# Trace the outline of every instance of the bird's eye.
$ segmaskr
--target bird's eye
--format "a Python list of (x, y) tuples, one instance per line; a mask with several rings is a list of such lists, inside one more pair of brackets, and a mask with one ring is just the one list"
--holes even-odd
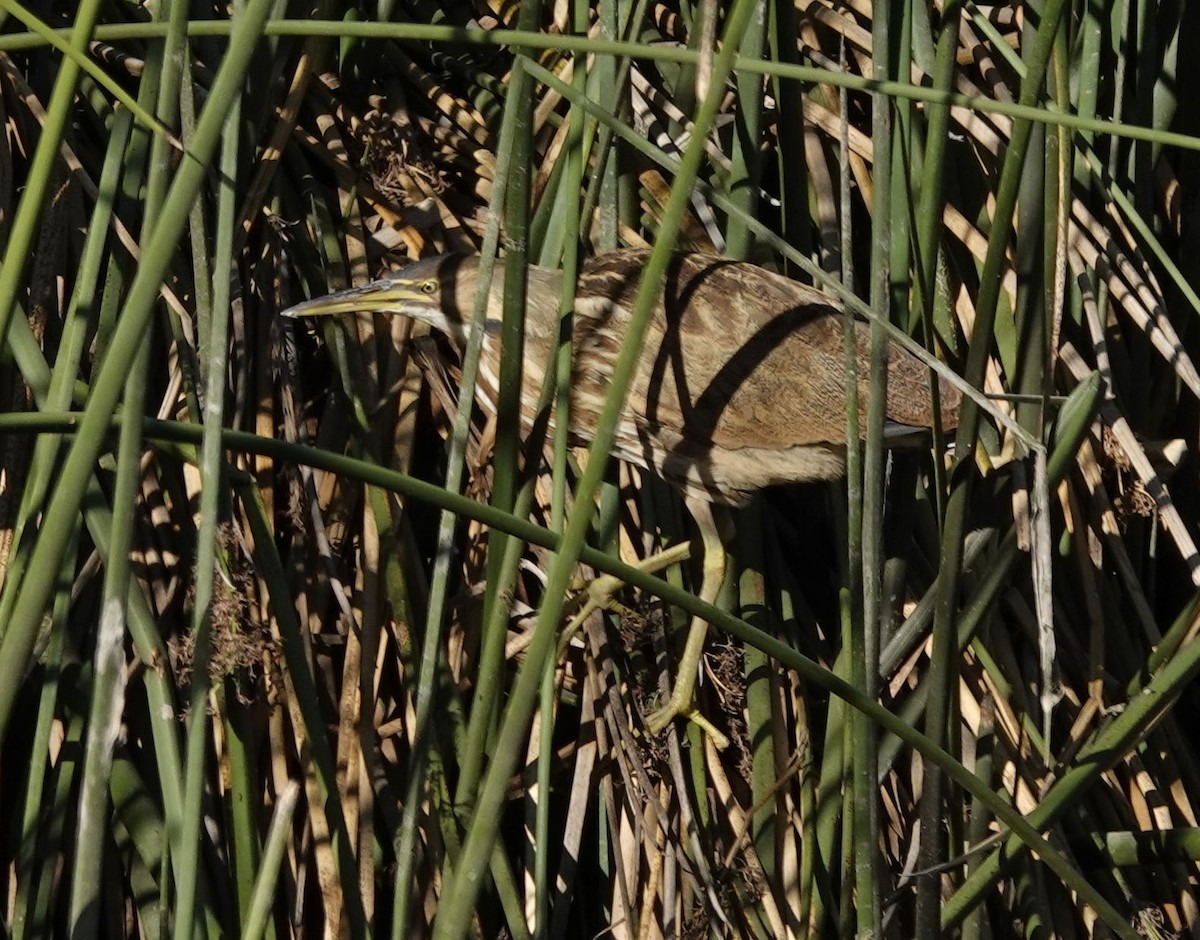
[(433, 294), (437, 289), (437, 283), (432, 280), (427, 280), (420, 285), (420, 289), (422, 293), (429, 295)]

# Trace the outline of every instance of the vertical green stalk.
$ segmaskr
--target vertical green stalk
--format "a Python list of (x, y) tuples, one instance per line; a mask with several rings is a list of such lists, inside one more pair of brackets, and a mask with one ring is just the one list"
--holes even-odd
[[(126, 677), (124, 648), (127, 598), (131, 581), (130, 555), (136, 516), (130, 512), (112, 513), (110, 543), (105, 573), (103, 609), (95, 642), (92, 698), (87, 723), (83, 781), (80, 792), (79, 823), (70, 898), (71, 937), (85, 938), (94, 935), (98, 927), (104, 836), (109, 820), (109, 779), (115, 745), (124, 708)], [(141, 428), (148, 374), (150, 341), (148, 334), (137, 348), (126, 380), (113, 502), (117, 506), (136, 506), (141, 477), (142, 438)], [(173, 33), (158, 49), (140, 92), (165, 126), (173, 124), (174, 101), (179, 91), (176, 70), (163, 68), (163, 61), (179, 53), (183, 45), (182, 25), (186, 22), (186, 5), (176, 1), (171, 22)], [(153, 220), (161, 208), (170, 156), (165, 138), (153, 137), (144, 216)]]
[[(505, 111), (514, 113), (515, 129), (510, 141), (511, 159), (505, 211), (504, 303), (500, 334), (501, 351), (496, 408), (496, 426), (493, 465), (492, 506), (511, 512), (516, 498), (521, 437), (521, 403), (524, 350), (524, 327), (530, 247), (529, 234), (533, 147), (533, 78), (523, 66), (524, 54), (516, 55), (505, 103)], [(487, 567), (489, 589), (484, 601), (484, 624), (492, 623), (492, 606), (505, 603), (496, 587), (508, 536), (494, 529), (489, 533)], [(487, 663), (496, 669), (502, 668), (505, 630), (484, 633), (480, 658), (480, 672)], [(522, 0), (516, 23), (519, 30), (536, 30), (540, 5), (538, 0)], [(493, 729), (499, 716), (486, 700), (481, 708), (472, 708), (471, 725), (482, 719)]]
[[(1014, 408), (1018, 421), (1040, 437), (1041, 431), (1040, 404), (1036, 401), (1049, 377), (1045, 356), (1046, 334), (1046, 296), (1043, 289), (1045, 271), (1042, 252), (1047, 219), (1047, 203), (1053, 201), (1055, 178), (1047, 175), (1047, 127), (1033, 126), (1017, 206), (1017, 231), (1022, 234), (1013, 244), (1017, 282), (1014, 314), (1016, 342), (1009, 344), (998, 337), (997, 342), (1012, 389), (1035, 400), (1018, 403)], [(1034, 28), (1027, 22), (1023, 31), (1023, 48), (1026, 56), (1032, 55)], [(1040, 3), (1032, 0), (1030, 7), (1036, 16), (1040, 16)], [(1013, 357), (1005, 362), (1005, 352)]]
[[(580, 195), (584, 169), (584, 129), (587, 123), (586, 113), (581, 105), (573, 101), (569, 113), (570, 124), (564, 147), (566, 166), (563, 187), (565, 194), (566, 216), (563, 223), (565, 234), (563, 245), (562, 268), (563, 295), (560, 308), (561, 326), (554, 378), (556, 387), (554, 407), (557, 432), (553, 440), (554, 453), (551, 528), (561, 533), (565, 517), (569, 446), (570, 402), (573, 377), (572, 351), (575, 290), (581, 265), (580, 250), (582, 220)], [(587, 82), (586, 55), (578, 52), (574, 59), (573, 85), (581, 97), (585, 95)], [(588, 29), (589, 13), (587, 0), (575, 0), (573, 28), (577, 35), (585, 35)]]
[[(601, 128), (596, 149), (597, 176), (589, 186), (589, 194), (596, 192), (598, 247), (602, 249), (614, 249), (618, 244), (617, 205), (618, 151), (612, 145), (612, 134), (605, 128)], [(594, 67), (595, 79), (601, 101), (608, 102), (617, 110), (618, 93), (617, 60), (611, 56), (598, 56)], [(617, 3), (600, 3), (598, 21), (601, 36), (606, 39), (616, 39), (619, 34), (617, 18)], [(585, 199), (583, 218), (590, 221), (591, 199)]]
[[(811, 250), (811, 227), (808, 222), (808, 193), (804, 146), (804, 127), (802, 119), (778, 121), (776, 152), (778, 167), (780, 210), (780, 236), (806, 256)], [(789, 0), (771, 0), (768, 36), (773, 60), (785, 64), (799, 64), (800, 58), (796, 42), (799, 28), (795, 4)], [(801, 83), (772, 76), (771, 80), (779, 114), (802, 116), (804, 93)]]
[[(735, 115), (735, 133), (733, 141), (732, 166), (728, 187), (731, 201), (746, 212), (746, 218), (757, 217), (763, 163), (761, 142), (764, 106), (764, 77), (756, 73), (739, 73), (735, 78), (738, 99)], [(755, 10), (743, 38), (740, 56), (749, 61), (757, 61), (762, 57), (765, 41), (768, 4), (764, 3)], [(752, 234), (740, 216), (731, 215), (727, 224), (725, 252), (729, 257), (752, 261), (754, 242)]]
[[(76, 58), (65, 56), (58, 72), (38, 142), (14, 217), (0, 272), (0, 348), (4, 347), (26, 264), (31, 256), (31, 248), (44, 207), (52, 174), (61, 166), (58, 156), (66, 123), (71, 113), (81, 69)], [(81, 56), (87, 56), (87, 47), (102, 0), (83, 0), (78, 8), (70, 40), (70, 47)]]
[[(899, 97), (892, 102), (892, 119), (893, 133), (890, 158), (893, 164), (890, 249), (891, 311), (895, 321), (911, 331), (912, 301), (910, 275), (913, 244), (913, 224), (916, 218), (914, 199), (918, 170), (922, 165), (917, 149), (916, 110), (911, 100)], [(891, 52), (895, 58), (891, 71), (894, 75), (911, 75), (913, 60), (913, 39), (914, 21), (920, 12), (915, 4), (905, 2), (898, 11), (900, 23), (893, 22), (889, 31), (892, 37)]]
[[(490, 630), (490, 624), (508, 613), (485, 600), (484, 628), (471, 713), (465, 744), (461, 756), (455, 802), (462, 807), (471, 804), (497, 718), (504, 670), (503, 631)], [(493, 259), (499, 237), (500, 199), (506, 204), (512, 197), (509, 187), (516, 162), (512, 139), (521, 133), (519, 121), (520, 109), (506, 109), (501, 131), (499, 152), (504, 170), (504, 185), (493, 195), (492, 218), (496, 220), (494, 241), (484, 241), (475, 322), (480, 326), (472, 331), (471, 344), (465, 359), (458, 420), (463, 423), (461, 440), (464, 454), (474, 383), (481, 347), (474, 345), (482, 329), (488, 296), (483, 286), (490, 280), (489, 259)], [(501, 559), (499, 533), (493, 532), (489, 548), (489, 575), (493, 551)], [(457, 528), (457, 520), (451, 513), (447, 518), (447, 525)], [(491, 594), (498, 594), (499, 572), (498, 568)], [(456, 468), (459, 460), (456, 450), (450, 459)], [(428, 622), (433, 625), (433, 605)], [(440, 655), (440, 650), (429, 650), (432, 655)], [(525, 279), (523, 267), (518, 278)], [(448, 537), (452, 537), (454, 529), (448, 529)], [(525, 172), (527, 168), (520, 168), (517, 173)]]
[[(917, 290), (917, 303), (927, 316), (932, 310), (937, 255), (939, 250), (943, 208), (943, 184), (945, 179), (950, 120), (949, 103), (925, 102), (928, 125), (926, 133), (919, 196), (920, 203), (915, 231), (917, 271), (914, 284)], [(933, 88), (939, 91), (952, 92), (960, 29), (962, 0), (949, 0), (942, 11), (933, 76)], [(875, 46), (873, 55), (878, 56), (880, 50)]]
[[(843, 644), (851, 684), (867, 695), (876, 657), (868, 655), (870, 623), (866, 618), (864, 586), (869, 575), (863, 541), (868, 537), (868, 506), (863, 497), (864, 463), (860, 442), (866, 429), (860, 427), (857, 329), (852, 309), (843, 310), (846, 405), (846, 582), (839, 594)], [(850, 758), (848, 786), (844, 798), (842, 860), (848, 886), (852, 884), (857, 898), (855, 925), (859, 933), (875, 934), (875, 852), (870, 807), (874, 800), (875, 780), (869, 770), (874, 739), (871, 722), (859, 712), (852, 712), (844, 727), (843, 741)], [(872, 102), (874, 131), (876, 135), (872, 217), (872, 300), (877, 300), (879, 278), (887, 275), (886, 263), (880, 270), (877, 255), (887, 247), (889, 201), (880, 181), (881, 162), (886, 174), (887, 150), (879, 146), (878, 133), (890, 127), (887, 97), (876, 93)], [(854, 269), (848, 133), (848, 94), (844, 86), (838, 90), (840, 115), (839, 159), (842, 283), (848, 289), (854, 288)], [(877, 73), (885, 76), (886, 55), (882, 64), (876, 56), (873, 65)], [(877, 31), (885, 18), (877, 6), (873, 21)], [(844, 41), (839, 50), (839, 64), (846, 66)], [(885, 298), (882, 311), (876, 305), (876, 313), (886, 317), (888, 304)], [(845, 918), (843, 932), (850, 930), (850, 919)]]
[(223, 718), (223, 739), (225, 743), (225, 761), (228, 768), (228, 787), (225, 793), (228, 806), (229, 834), (227, 841), (230, 862), (228, 875), (233, 886), (234, 904), (239, 920), (244, 922), (251, 909), (257, 867), (260, 860), (259, 844), (261, 797), (261, 778), (258, 765), (260, 725), (252, 703), (240, 700), (238, 683), (243, 676), (236, 674), (227, 677), (216, 689), (218, 714)]
[[(237, 94), (225, 103), (228, 109), (218, 177), (218, 208), (212, 272), (212, 305), (208, 339), (203, 418), (204, 433), (198, 469), (201, 483), (192, 619), (193, 659), (188, 694), (189, 709), (186, 738), (182, 857), (177, 857), (177, 901), (174, 934), (176, 940), (186, 940), (193, 932), (200, 862), (203, 853), (201, 827), (208, 736), (213, 585), (217, 561), (218, 528), (223, 492), (223, 468), (221, 434), (225, 408), (225, 390), (228, 356), (233, 241), (236, 218), (236, 195), (233, 182), (236, 178), (241, 96)], [(235, 25), (240, 12), (235, 4)]]
[[(974, 479), (974, 465), (980, 419), (979, 408), (972, 399), (964, 397), (956, 437), (955, 461), (939, 563), (939, 582), (935, 608), (930, 671), (927, 678), (931, 691), (926, 712), (926, 735), (938, 745), (944, 740), (950, 703), (946, 697), (955, 693), (952, 677), (955, 652), (963, 546)], [(1032, 128), (1030, 120), (1018, 119), (1013, 122), (1011, 138), (1005, 156), (997, 192), (993, 224), (980, 281), (975, 322), (969, 348), (965, 373), (966, 382), (981, 388), (994, 329), (1006, 249)], [(926, 873), (919, 879), (916, 936), (936, 935), (942, 915), (937, 867), (944, 859), (941, 809), (943, 785), (942, 771), (927, 763), (921, 809), (921, 845), (917, 867)], [(1021, 90), (1020, 104), (1032, 107), (1039, 99), (1057, 28), (1067, 8), (1066, 0), (1048, 0)]]
[[(927, 340), (933, 338), (933, 316), (936, 276), (943, 211), (943, 184), (946, 168), (950, 115), (947, 103), (927, 106), (929, 117), (915, 230), (916, 241), (914, 282), (917, 309), (924, 323)], [(934, 931), (938, 916), (940, 875), (934, 869), (943, 852), (941, 772), (934, 766), (926, 764), (920, 812), (921, 858), (917, 867), (927, 873), (917, 879), (916, 931)], [(940, 639), (935, 620), (933, 662), (926, 680), (930, 688), (926, 711), (925, 732), (939, 747), (944, 743), (954, 679), (952, 664), (953, 631), (946, 619)], [(952, 87), (960, 32), (961, 0), (948, 0), (942, 12), (934, 70), (934, 89), (949, 91)], [(982, 330), (977, 319), (971, 348), (988, 348), (992, 327)], [(999, 230), (1007, 234), (1009, 217), (996, 213), (993, 238)], [(944, 534), (942, 549), (944, 558), (948, 543), (962, 536), (948, 531)], [(958, 438), (964, 436), (961, 419)]]
[[(580, 264), (581, 194), (584, 166), (584, 131), (587, 113), (577, 102), (569, 110), (569, 126), (564, 147), (565, 171), (562, 185), (566, 211), (563, 223), (563, 295), (560, 310), (561, 329), (554, 370), (556, 433), (554, 437), (551, 509), (551, 529), (561, 533), (565, 522), (569, 449), (570, 401), (573, 378), (572, 353), (575, 288)], [(534, 821), (536, 936), (546, 937), (550, 928), (550, 898), (552, 889), (549, 864), (551, 857), (550, 816), (556, 664), (552, 656), (546, 663), (540, 695), (541, 735), (538, 752), (536, 817)], [(587, 0), (574, 0), (572, 31), (585, 36), (589, 25), (589, 5)], [(585, 94), (587, 81), (586, 54), (578, 53), (574, 56), (573, 85), (580, 95)]]
[[(630, 219), (635, 209), (632, 196), (633, 182), (620, 164), (620, 153), (614, 145), (612, 128), (606, 125), (600, 129), (595, 149), (593, 173), (583, 205), (582, 218), (591, 226), (595, 209), (595, 245), (601, 251), (617, 248), (619, 241), (619, 222)], [(632, 64), (628, 59), (618, 60), (608, 55), (597, 57), (593, 70), (595, 95), (591, 96), (599, 100), (616, 121), (624, 118), (628, 109), (628, 98), (625, 94)], [(644, 19), (648, 0), (617, 0), (617, 2), (600, 4), (599, 21), (601, 36), (606, 39), (627, 38), (626, 31), (635, 32)]]
[[(744, 651), (745, 705), (751, 764), (750, 786), (755, 805), (760, 807), (750, 820), (752, 843), (767, 877), (772, 879), (778, 874), (777, 855), (780, 837), (790, 826), (780, 815), (785, 802), (779, 789), (769, 801), (762, 798), (776, 788), (776, 781), (787, 760), (776, 750), (772, 724), (776, 721), (773, 692), (775, 665), (759, 650), (747, 644)], [(764, 631), (772, 628), (765, 582), (767, 540), (762, 503), (756, 500), (743, 511), (738, 554), (742, 564), (738, 582), (738, 598), (743, 617)]]
[[(42, 846), (46, 854), (38, 860), (42, 873), (37, 886), (37, 896), (34, 908), (38, 920), (29, 925), (40, 927), (45, 933), (34, 937), (52, 936), (50, 925), (57, 914), (59, 897), (54, 876), (59, 861), (64, 854), (68, 831), (65, 808), (70, 805), (70, 796), (78, 786), (78, 762), (62, 760), (48, 773), (53, 786), (45, 836)], [(67, 707), (62, 722), (60, 752), (75, 753), (82, 747), (85, 729), (83, 713)], [(67, 679), (85, 685), (90, 682), (90, 667), (84, 667), (80, 672), (76, 672)]]
[(256, 880), (248, 914), (243, 922), (242, 940), (256, 940), (265, 935), (270, 918), (278, 876), (286, 851), (287, 843), (291, 835), (290, 825), (300, 792), (300, 784), (293, 779), (280, 796), (276, 804), (267, 838), (262, 861)]
[[(13, 892), (9, 907), (11, 918), (9, 929), (12, 940), (24, 940), (49, 919), (45, 905), (39, 904), (40, 894), (37, 890), (49, 860), (57, 857), (57, 828), (52, 820), (45, 820), (45, 805), (53, 799), (47, 792), (54, 777), (46, 771), (47, 760), (40, 767), (32, 763), (24, 787), (19, 819), (14, 819), (16, 838), (12, 864)], [(42, 657), (39, 694), (28, 753), (32, 755), (50, 755), (52, 735), (60, 730), (58, 710), (66, 642), (67, 619), (70, 606), (70, 591), (61, 591), (55, 596), (46, 649)], [(64, 583), (70, 580), (73, 571), (65, 569), (62, 573)], [(73, 535), (72, 549), (77, 546), (77, 535)], [(63, 561), (64, 569), (71, 565), (71, 561)]]
[[(91, 707), (88, 713), (82, 786), (80, 790), (78, 827), (75, 836), (75, 863), (72, 875), (69, 914), (72, 940), (94, 937), (98, 928), (103, 850), (110, 825), (109, 782), (114, 747), (120, 732), (126, 689), (125, 636), (125, 604), (130, 578), (130, 554), (137, 515), (131, 511), (112, 514), (110, 553), (105, 573), (103, 606), (95, 643)], [(147, 336), (131, 364), (123, 404), (125, 420), (121, 424), (116, 481), (113, 496), (115, 506), (135, 506), (141, 479), (142, 429), (141, 419), (147, 384), (150, 342)]]
[(539, 696), (539, 715), (538, 730), (536, 804), (534, 808), (533, 830), (535, 835), (531, 848), (533, 852), (534, 892), (534, 937), (541, 938), (548, 936), (550, 925), (550, 904), (549, 861), (553, 854), (550, 836), (551, 771), (553, 760), (554, 723), (555, 715), (556, 665), (552, 657), (546, 661)]
[[(491, 505), (511, 513), (516, 500), (522, 432), (521, 408), (527, 280), (533, 141), (533, 79), (523, 66), (524, 55), (515, 58), (505, 105), (505, 116), (512, 115), (508, 187), (504, 204), (506, 247), (504, 259), (503, 315), (500, 330), (501, 355), (499, 369)], [(506, 669), (504, 653), (506, 598), (501, 589), (501, 574), (510, 537), (494, 528), (488, 533), (487, 576), (488, 589), (484, 599), (478, 673), (479, 678), (469, 720), (469, 752), (481, 757), (494, 737), (499, 718), (499, 692)], [(522, 0), (517, 23), (518, 29), (535, 30), (539, 8), (538, 0)], [(459, 811), (466, 813), (474, 801), (470, 777), (462, 776), (458, 790)], [(469, 399), (462, 407), (470, 408)]]
[[(889, 320), (892, 287), (890, 271), (892, 218), (892, 101), (886, 94), (872, 94), (872, 130), (873, 154), (871, 224), (871, 304), (874, 315), (869, 326), (870, 350), (870, 377), (863, 465), (861, 523), (861, 642), (851, 650), (852, 683), (873, 701), (877, 698), (880, 614), (880, 578), (883, 566), (882, 521), (884, 506), (883, 435), (888, 383), (887, 361), (888, 337), (883, 324)], [(854, 856), (857, 933), (861, 936), (879, 936), (878, 813), (878, 728), (861, 710), (851, 714), (854, 810)], [(887, 0), (874, 6), (872, 22), (872, 58), (874, 74), (891, 79), (891, 3)]]

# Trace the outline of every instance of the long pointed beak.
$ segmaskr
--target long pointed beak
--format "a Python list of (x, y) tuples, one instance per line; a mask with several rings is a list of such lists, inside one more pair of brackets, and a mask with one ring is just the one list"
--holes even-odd
[(351, 288), (297, 304), (283, 311), (281, 315), (291, 318), (346, 314), (364, 314), (378, 312), (414, 315), (409, 311), (414, 307), (427, 307), (429, 298), (418, 290), (386, 280), (381, 280), (359, 287)]

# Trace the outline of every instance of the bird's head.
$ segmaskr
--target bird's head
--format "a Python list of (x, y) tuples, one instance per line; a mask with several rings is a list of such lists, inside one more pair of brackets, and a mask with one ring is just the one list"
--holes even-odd
[[(456, 255), (442, 255), (415, 262), (386, 277), (363, 286), (348, 289), (300, 303), (284, 311), (282, 315), (294, 318), (326, 315), (380, 313), (403, 316), (427, 323), (459, 344), (465, 343), (477, 290), (478, 258)], [(501, 282), (501, 265), (497, 265), (491, 293), (495, 294)]]

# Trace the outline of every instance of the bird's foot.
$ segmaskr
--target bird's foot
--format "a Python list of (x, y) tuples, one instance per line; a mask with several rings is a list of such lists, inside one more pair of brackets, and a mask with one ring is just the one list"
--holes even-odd
[(689, 696), (673, 693), (666, 704), (646, 716), (646, 725), (651, 733), (657, 735), (666, 729), (676, 717), (682, 717), (694, 723), (709, 736), (718, 750), (723, 750), (729, 746), (730, 742), (729, 738), (712, 724), (694, 705)]
[[(648, 574), (657, 574), (667, 568), (685, 561), (692, 556), (691, 543), (685, 542), (670, 547), (647, 557), (636, 563), (633, 567)], [(586, 591), (589, 603), (596, 608), (609, 609), (616, 603), (614, 599), (615, 593), (627, 583), (615, 575), (605, 574), (590, 581), (587, 586)]]
[(576, 611), (572, 616), (562, 634), (559, 642), (564, 642), (574, 636), (588, 618), (598, 610), (608, 610), (620, 617), (641, 618), (639, 613), (616, 600), (615, 594), (623, 585), (622, 580), (610, 575), (604, 575), (584, 583), (578, 583), (571, 588), (576, 592), (569, 602), (570, 608)]
[(588, 611), (599, 609), (608, 610), (620, 616), (638, 616), (637, 612), (616, 599), (616, 592), (622, 588), (625, 583), (615, 576), (606, 574), (591, 580), (587, 585), (585, 591), (586, 596), (585, 607)]

